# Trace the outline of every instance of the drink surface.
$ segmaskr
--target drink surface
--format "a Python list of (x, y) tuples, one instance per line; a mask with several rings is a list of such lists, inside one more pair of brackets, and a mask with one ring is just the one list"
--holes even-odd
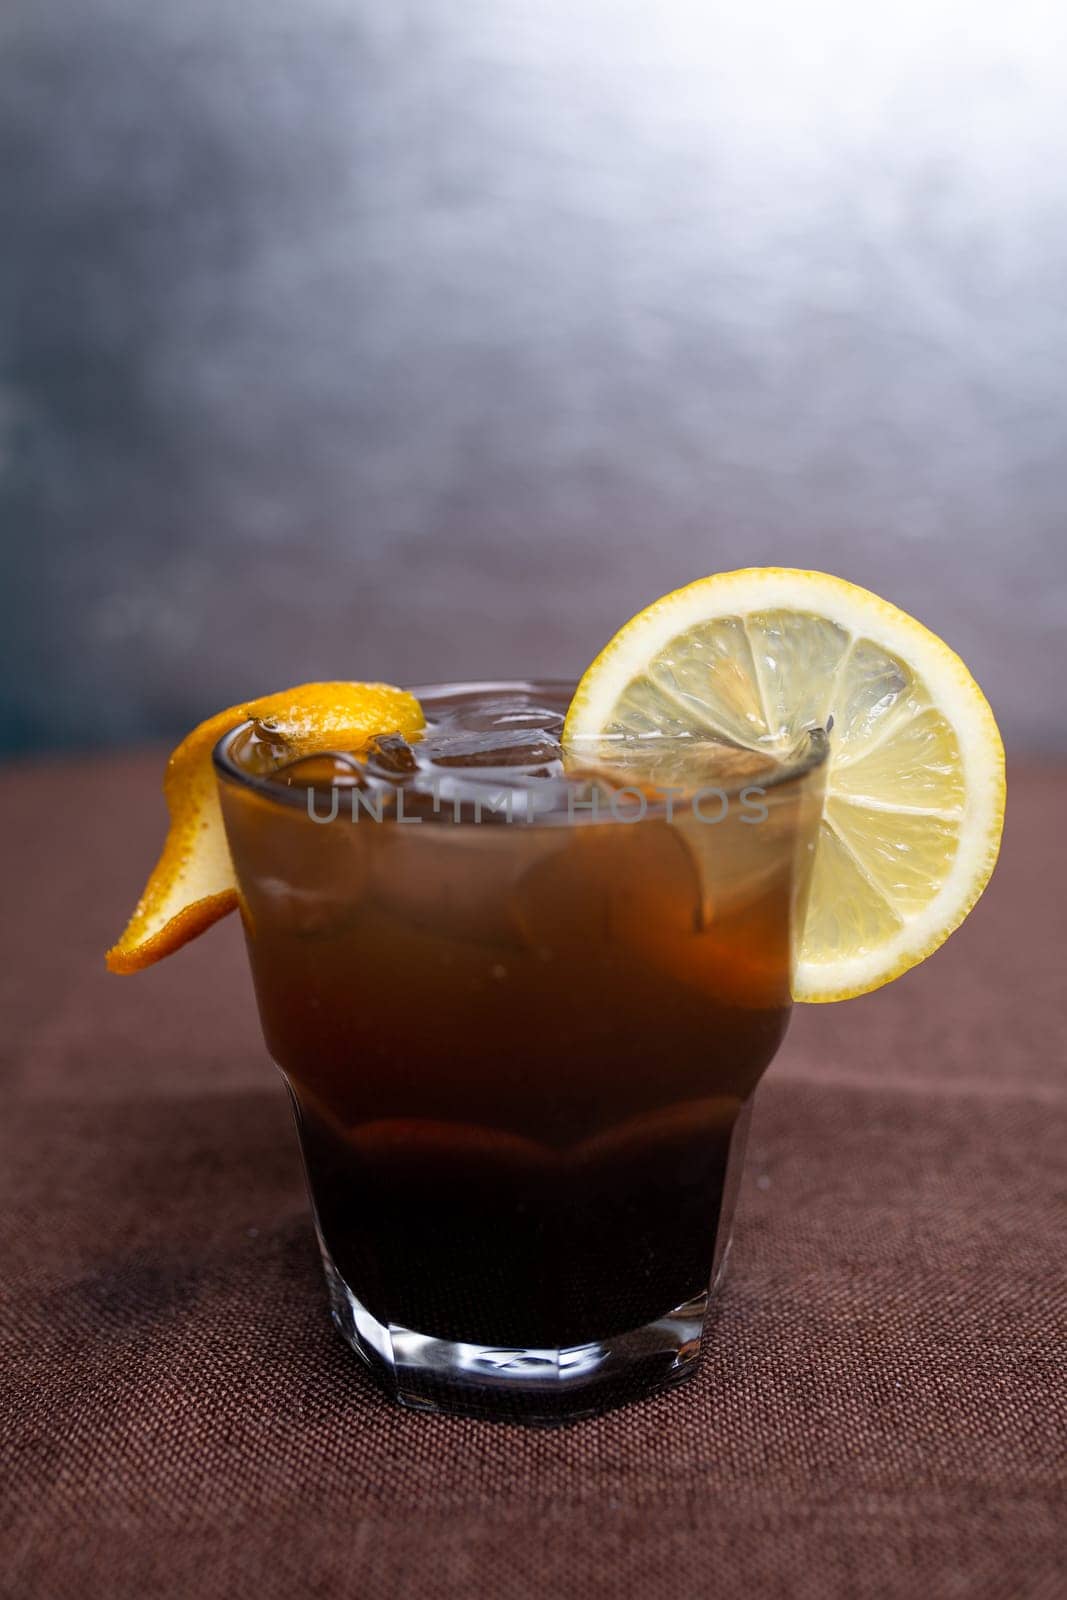
[[(221, 794), (266, 1040), (294, 1093), (317, 1224), (338, 1271), (375, 1318), (446, 1340), (563, 1348), (642, 1326), (707, 1288), (734, 1122), (781, 1039), (788, 1018), (791, 953), (819, 802), (810, 784), (772, 779), (773, 763), (721, 748), (597, 753), (596, 764), (565, 762), (558, 742), (569, 694), (567, 687), (515, 685), (419, 692), (428, 721), (421, 739), (382, 738), (370, 752), (289, 761), (268, 728), (250, 726), (233, 745), (231, 760), (256, 782), (223, 781)], [(762, 799), (740, 800), (739, 784), (769, 780)], [(692, 792), (704, 786), (726, 796), (694, 810)], [(664, 804), (663, 787), (685, 790), (674, 806)]]
[(339, 791), (341, 811), (356, 817), (493, 822), (546, 822), (619, 819), (630, 823), (646, 813), (669, 814), (695, 793), (704, 795), (705, 819), (722, 805), (712, 795), (756, 785), (778, 772), (776, 759), (713, 740), (685, 737), (595, 741), (595, 746), (563, 755), (561, 735), (571, 692), (569, 684), (449, 686), (416, 691), (427, 721), (419, 735), (384, 734), (358, 753), (340, 751), (293, 760), (283, 737), (267, 723), (251, 723), (234, 752), (245, 771), (302, 796), (308, 788)]

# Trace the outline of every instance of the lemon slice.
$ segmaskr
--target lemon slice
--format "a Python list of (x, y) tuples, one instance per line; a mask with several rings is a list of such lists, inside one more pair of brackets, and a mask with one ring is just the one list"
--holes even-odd
[(764, 753), (789, 753), (806, 728), (831, 726), (826, 798), (793, 987), (798, 1001), (832, 1001), (868, 992), (896, 978), (933, 952), (963, 920), (987, 884), (999, 851), (1005, 799), (1004, 752), (992, 710), (964, 664), (943, 641), (910, 616), (864, 589), (822, 573), (766, 567), (715, 575), (665, 596), (626, 624), (591, 665), (578, 687), (563, 730), (566, 746), (604, 735), (701, 734)]
[(225, 836), (212, 761), (213, 747), (226, 732), (250, 718), (268, 719), (274, 735), (291, 747), (294, 758), (334, 748), (355, 750), (377, 734), (418, 731), (424, 720), (418, 701), (405, 691), (383, 684), (331, 682), (304, 685), (233, 706), (200, 724), (172, 753), (163, 784), (171, 822), (163, 850), (125, 932), (105, 957), (111, 971), (125, 974), (143, 969), (175, 951), (236, 907), (236, 883)]

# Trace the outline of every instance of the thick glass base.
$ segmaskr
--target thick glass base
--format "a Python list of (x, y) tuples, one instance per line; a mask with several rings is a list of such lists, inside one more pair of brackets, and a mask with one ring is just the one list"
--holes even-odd
[(705, 1290), (646, 1326), (597, 1342), (557, 1349), (488, 1346), (443, 1340), (391, 1323), (383, 1324), (362, 1305), (338, 1271), (324, 1246), (323, 1257), (333, 1319), (347, 1342), (362, 1357), (391, 1398), (411, 1409), (549, 1425), (590, 1416), (679, 1382), (695, 1371), (709, 1294)]
[(365, 1362), (387, 1394), (403, 1406), (418, 1410), (549, 1425), (590, 1416), (673, 1385), (695, 1372), (707, 1308), (725, 1276), (752, 1103), (749, 1098), (733, 1129), (714, 1235), (709, 1288), (694, 1286), (693, 1294), (644, 1325), (589, 1342), (556, 1347), (472, 1343), (443, 1338), (374, 1316), (359, 1298), (336, 1263), (316, 1213), (316, 1225), (333, 1318), (345, 1340)]

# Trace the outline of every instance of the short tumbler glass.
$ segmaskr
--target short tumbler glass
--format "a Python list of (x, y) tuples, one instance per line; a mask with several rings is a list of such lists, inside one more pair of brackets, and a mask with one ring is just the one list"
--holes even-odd
[[(318, 820), (303, 789), (289, 789), (241, 765), (247, 723), (219, 741), (216, 769), (264, 1036), (292, 1096), (334, 1321), (392, 1397), (414, 1408), (549, 1422), (587, 1415), (677, 1381), (695, 1370), (708, 1303), (725, 1266), (752, 1093), (787, 1028), (793, 956), (821, 809), (825, 736), (813, 731), (758, 786), (630, 800), (592, 815), (588, 800), (527, 821), (442, 812), (416, 820), (341, 806), (332, 821)], [(495, 685), (565, 708), (572, 685)], [(448, 691), (416, 689), (428, 702)]]

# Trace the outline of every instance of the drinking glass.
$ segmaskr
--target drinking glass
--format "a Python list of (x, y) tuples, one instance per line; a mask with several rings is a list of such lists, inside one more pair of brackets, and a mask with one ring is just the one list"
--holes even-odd
[[(579, 771), (550, 809), (527, 820), (461, 801), (463, 772), (446, 802), (369, 792), (356, 764), (332, 763), (330, 788), (288, 786), (249, 756), (255, 733), (247, 723), (221, 739), (214, 757), (251, 966), (267, 1046), (291, 1092), (332, 1313), (340, 1332), (395, 1399), (412, 1408), (551, 1422), (590, 1414), (680, 1380), (695, 1369), (707, 1310), (725, 1269), (753, 1090), (784, 1035), (790, 1011), (790, 977), (822, 802), (824, 735), (814, 730), (755, 783), (722, 778), (667, 795), (644, 784), (611, 791)], [(486, 686), (525, 705), (566, 709), (573, 685), (522, 683)], [(475, 688), (417, 688), (428, 714)]]

